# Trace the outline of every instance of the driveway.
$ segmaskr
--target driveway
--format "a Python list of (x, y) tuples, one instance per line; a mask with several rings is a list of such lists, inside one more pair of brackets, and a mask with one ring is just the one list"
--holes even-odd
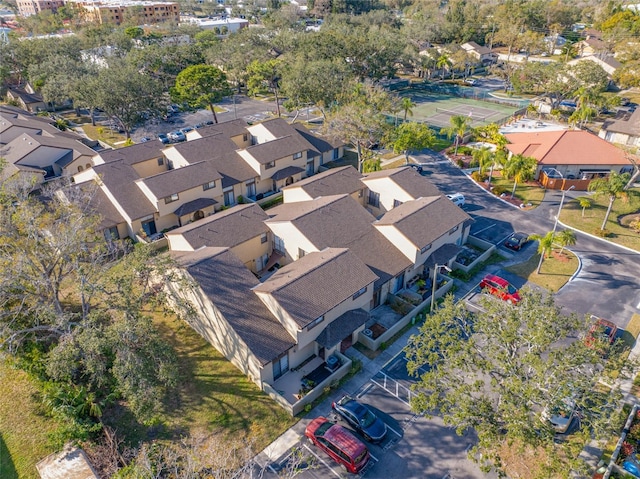
[[(555, 296), (557, 304), (566, 308), (567, 312), (575, 312), (579, 314), (590, 314), (609, 319), (622, 328), (626, 327), (633, 313), (640, 313), (640, 253), (634, 253), (602, 240), (577, 232), (577, 244), (570, 248), (582, 260), (581, 268), (574, 279), (562, 288)], [(416, 162), (423, 164), (428, 178), (446, 194), (460, 192), (465, 195), (466, 203), (463, 208), (475, 221), (471, 228), (471, 232), (497, 245), (513, 231), (544, 235), (553, 228), (562, 193), (555, 191), (548, 191), (541, 205), (534, 210), (524, 211), (507, 204), (475, 184), (441, 155), (433, 152), (414, 155)], [(565, 202), (571, 198), (574, 192), (566, 194)], [(536, 248), (530, 244), (527, 249)], [(581, 191), (574, 194), (579, 197)]]

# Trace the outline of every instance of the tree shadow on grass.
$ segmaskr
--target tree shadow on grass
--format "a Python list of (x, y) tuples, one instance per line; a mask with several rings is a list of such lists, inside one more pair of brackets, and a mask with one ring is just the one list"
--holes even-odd
[(1, 433), (0, 434), (0, 476), (4, 479), (18, 479), (18, 474), (16, 470), (9, 451), (5, 443)]

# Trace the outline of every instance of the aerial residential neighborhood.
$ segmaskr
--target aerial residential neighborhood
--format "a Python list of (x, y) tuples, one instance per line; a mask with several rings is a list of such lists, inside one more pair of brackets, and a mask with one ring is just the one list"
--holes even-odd
[(0, 425), (0, 478), (470, 478), (640, 478), (640, 84), (640, 6), (629, 1), (439, 1), (305, 2), (7, 0), (0, 5)]

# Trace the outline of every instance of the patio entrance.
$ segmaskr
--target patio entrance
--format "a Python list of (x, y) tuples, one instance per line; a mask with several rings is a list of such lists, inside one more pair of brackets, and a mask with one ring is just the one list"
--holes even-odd
[(341, 341), (340, 347), (340, 351), (343, 355), (344, 354), (346, 350), (350, 348), (353, 343), (352, 336), (351, 334), (345, 338)]

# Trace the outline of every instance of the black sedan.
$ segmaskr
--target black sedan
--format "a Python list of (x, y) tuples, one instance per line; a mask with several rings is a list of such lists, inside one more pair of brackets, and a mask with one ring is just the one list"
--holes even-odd
[(529, 241), (529, 236), (525, 233), (517, 232), (519, 233), (514, 233), (505, 241), (504, 246), (508, 248), (513, 250), (518, 251)]
[(380, 442), (385, 437), (387, 430), (386, 424), (379, 418), (366, 406), (348, 396), (345, 396), (337, 402), (332, 403), (332, 408), (341, 416), (359, 433), (369, 442)]

